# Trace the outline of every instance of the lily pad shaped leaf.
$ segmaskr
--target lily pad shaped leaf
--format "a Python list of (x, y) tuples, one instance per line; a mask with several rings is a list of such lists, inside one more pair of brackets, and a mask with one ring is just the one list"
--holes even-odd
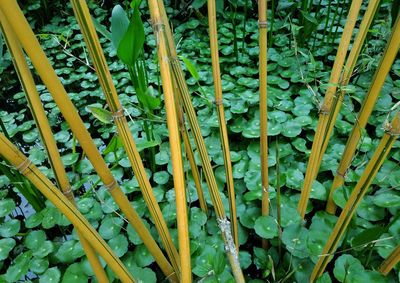
[(11, 238), (6, 238), (4, 239), (0, 239), (0, 261), (1, 261), (7, 258), (9, 253), (14, 247), (16, 244), (15, 240)]
[(265, 239), (271, 239), (277, 236), (278, 234), (278, 229), (277, 224), (275, 220), (272, 216), (259, 216), (255, 222), (254, 227), (257, 234), (261, 237)]

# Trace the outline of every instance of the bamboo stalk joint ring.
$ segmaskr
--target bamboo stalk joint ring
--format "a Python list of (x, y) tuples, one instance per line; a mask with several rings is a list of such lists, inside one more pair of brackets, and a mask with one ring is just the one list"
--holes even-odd
[(267, 26), (267, 21), (259, 21), (258, 24), (259, 29), (266, 28)]
[(105, 185), (105, 186), (110, 192), (116, 188), (118, 187), (118, 185), (116, 181), (117, 180), (114, 180), (110, 183)]
[(15, 167), (22, 175), (26, 175), (28, 173), (26, 172), (29, 167), (32, 163), (28, 158), (25, 158), (22, 163)]

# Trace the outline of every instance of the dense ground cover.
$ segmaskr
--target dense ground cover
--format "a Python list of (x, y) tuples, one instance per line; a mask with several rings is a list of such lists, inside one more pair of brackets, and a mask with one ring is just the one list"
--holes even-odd
[[(251, 1), (233, 1), (220, 8), (218, 25), (224, 102), (228, 127), (239, 220), (240, 261), (246, 278), (256, 280), (307, 282), (312, 269), (337, 219), (324, 211), (329, 188), (347, 139), (384, 48), (391, 28), (391, 2), (382, 1), (351, 82), (320, 170), (318, 181), (314, 183), (305, 224), (296, 209), (318, 118), (319, 107), (326, 89), (349, 3), (321, 1), (300, 13), (296, 3), (278, 1), (273, 17), (270, 9), (269, 15), (274, 21), (268, 49), (268, 119), (271, 217), (261, 218), (261, 183), (259, 133), (258, 56), (259, 52), (256, 4)], [(93, 274), (73, 228), (55, 207), (38, 195), (36, 213), (18, 192), (21, 179), (2, 162), (0, 217), (0, 273), (5, 281), (24, 279), (44, 281), (84, 282)], [(125, 153), (115, 137), (116, 129), (108, 118), (107, 107), (71, 8), (49, 7), (45, 18), (39, 1), (30, 1), (25, 11), (55, 69), (109, 166), (133, 205), (150, 226), (154, 237), (158, 238)], [(375, 270), (400, 241), (399, 145), (398, 141), (373, 183), (371, 191), (361, 204), (328, 271), (319, 282), (395, 282), (400, 277), (397, 269), (385, 278)], [(163, 276), (133, 229), (127, 225), (114, 201), (95, 173), (45, 87), (38, 85), (39, 90), (73, 187), (80, 209), (136, 277), (146, 282), (163, 281)], [(107, 35), (112, 4), (92, 3), (90, 7), (102, 33), (101, 40), (121, 101), (129, 116), (129, 124), (139, 147), (155, 194), (171, 232), (176, 240), (176, 213), (165, 111), (161, 104), (150, 111), (138, 99), (128, 73)], [(202, 0), (187, 5), (183, 2), (167, 4), (178, 47), (202, 131), (213, 166), (219, 187), (223, 188), (226, 181), (218, 129), (218, 118), (215, 110), (206, 14)], [(39, 135), (28, 109), (8, 54), (2, 48), (0, 102), (2, 129), (48, 176), (52, 176)], [(196, 279), (209, 282), (233, 280), (225, 258), (223, 245), (213, 213), (205, 214), (200, 210), (194, 182), (186, 161), (191, 247), (193, 273)], [(383, 124), (390, 110), (400, 97), (400, 60), (397, 58), (385, 83), (363, 136), (351, 169), (347, 174), (346, 185), (335, 193), (335, 202), (342, 207), (383, 134)], [(155, 40), (153, 36), (146, 5), (142, 3), (142, 15), (145, 25), (145, 64), (154, 98), (162, 100)], [(281, 232), (276, 225), (276, 183), (281, 187)], [(260, 237), (271, 239), (271, 248), (262, 250)], [(147, 138), (145, 126), (150, 124), (151, 142)], [(222, 195), (225, 208), (229, 208), (227, 197)], [(205, 188), (206, 201), (211, 205), (209, 193)], [(198, 151), (194, 152), (199, 165)]]

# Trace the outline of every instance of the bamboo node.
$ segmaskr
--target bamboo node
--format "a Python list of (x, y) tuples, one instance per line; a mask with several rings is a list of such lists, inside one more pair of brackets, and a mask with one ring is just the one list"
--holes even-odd
[(223, 105), (223, 100), (221, 99), (216, 99), (214, 103), (216, 104), (214, 105), (220, 106), (218, 105)]
[(267, 21), (258, 21), (258, 25), (259, 29), (264, 28), (268, 27), (267, 26)]
[(163, 29), (165, 26), (163, 22), (159, 21), (154, 21), (152, 24), (152, 26), (155, 31), (159, 31)]
[(329, 110), (325, 105), (323, 105), (319, 107), (319, 114), (324, 115), (328, 115), (330, 111)]
[(72, 192), (72, 188), (73, 187), (69, 186), (65, 188), (66, 189), (62, 191), (63, 195), (67, 197), (69, 199), (73, 198)]
[(268, 193), (268, 186), (263, 186), (262, 189), (264, 193)]
[(336, 175), (342, 177), (344, 179), (345, 179), (347, 174), (347, 170), (346, 169), (344, 173), (339, 172), (339, 170), (337, 170), (336, 173)]
[(22, 175), (26, 175), (27, 172), (26, 171), (32, 163), (28, 158), (25, 158), (23, 162), (17, 166), (16, 167), (16, 168)]
[(385, 123), (383, 127), (385, 133), (391, 136), (392, 137), (398, 138), (400, 135), (400, 130), (397, 128), (393, 128), (393, 126), (389, 123)]
[(225, 218), (217, 218), (218, 225), (220, 229), (226, 240), (225, 245), (225, 251), (229, 253), (233, 256), (235, 260), (238, 260), (238, 256), (235, 244), (234, 243), (233, 238), (231, 232), (231, 225), (228, 219), (224, 217)]
[(116, 111), (117, 112), (112, 113), (112, 117), (113, 121), (114, 121), (123, 117), (124, 117), (124, 110), (125, 109), (121, 108)]
[(118, 187), (118, 185), (115, 179), (110, 183), (105, 185), (105, 186), (110, 192)]

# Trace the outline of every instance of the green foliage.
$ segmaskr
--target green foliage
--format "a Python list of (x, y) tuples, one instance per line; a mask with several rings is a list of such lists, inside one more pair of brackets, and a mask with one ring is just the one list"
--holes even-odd
[[(377, 64), (389, 27), (390, 4), (383, 1), (350, 85), (325, 155), (318, 180), (313, 184), (310, 204), (307, 210), (312, 216), (303, 223), (296, 209), (317, 122), (319, 106), (328, 81), (347, 6), (339, 7), (339, 1), (275, 1), (269, 15), (272, 38), (268, 52), (268, 134), (278, 138), (278, 146), (270, 142), (269, 156), (271, 216), (260, 216), (261, 190), (258, 95), (258, 31), (255, 5), (245, 0), (231, 2), (219, 7), (219, 40), (221, 55), (222, 84), (231, 151), (239, 220), (240, 263), (249, 282), (286, 281), (307, 282), (310, 270), (320, 254), (337, 218), (323, 212), (330, 182), (341, 157), (341, 153)], [(129, 118), (129, 126), (145, 164), (146, 171), (173, 237), (177, 239), (175, 201), (169, 145), (155, 52), (156, 42), (149, 25), (146, 3), (139, 5), (135, 1), (133, 8), (90, 5), (100, 37), (120, 99)], [(0, 281), (83, 282), (93, 279), (93, 273), (73, 228), (55, 208), (46, 202), (34, 213), (17, 190), (20, 182), (12, 179), (2, 171), (0, 197)], [(26, 12), (46, 52), (106, 161), (129, 199), (158, 241), (152, 221), (112, 121), (112, 116), (99, 88), (97, 78), (87, 58), (87, 52), (69, 6), (63, 8), (63, 15), (56, 15), (46, 24), (38, 24), (39, 2), (34, 0)], [(398, 142), (373, 183), (370, 195), (364, 200), (341, 243), (340, 250), (318, 282), (396, 282), (398, 268), (385, 279), (375, 271), (380, 263), (399, 243), (400, 226), (399, 213), (399, 170), (400, 152)], [(50, 95), (42, 84), (37, 86), (46, 111), (77, 199), (78, 208), (123, 261), (134, 277), (145, 282), (157, 282), (163, 280), (162, 274), (135, 231), (128, 225), (73, 136)], [(219, 186), (223, 188), (226, 182), (218, 133), (218, 119), (213, 104), (213, 90), (206, 22), (200, 15), (205, 9), (205, 1), (193, 1), (183, 16), (178, 8), (189, 1), (176, 1), (177, 7), (170, 6), (167, 11), (172, 20), (180, 58), (187, 71), (186, 77)], [(191, 248), (194, 279), (203, 282), (234, 282), (227, 264), (214, 215), (204, 213), (198, 208), (197, 195), (188, 163), (184, 159), (187, 183)], [(0, 41), (1, 118), (8, 133), (32, 160), (54, 181), (45, 152), (12, 68), (10, 58)], [(396, 59), (365, 132), (352, 168), (347, 173), (345, 186), (335, 192), (334, 200), (339, 206), (343, 206), (382, 133), (382, 125), (392, 104), (400, 98), (400, 60)], [(276, 147), (279, 151), (281, 199), (281, 228), (277, 225), (276, 174)], [(260, 237), (271, 239), (269, 249), (261, 249)], [(203, 182), (206, 201), (210, 204), (208, 189)], [(196, 163), (200, 164), (198, 153), (195, 148)], [(227, 197), (222, 196), (224, 204), (228, 209)], [(110, 279), (115, 277), (107, 268)], [(149, 154), (154, 149), (154, 161)]]

